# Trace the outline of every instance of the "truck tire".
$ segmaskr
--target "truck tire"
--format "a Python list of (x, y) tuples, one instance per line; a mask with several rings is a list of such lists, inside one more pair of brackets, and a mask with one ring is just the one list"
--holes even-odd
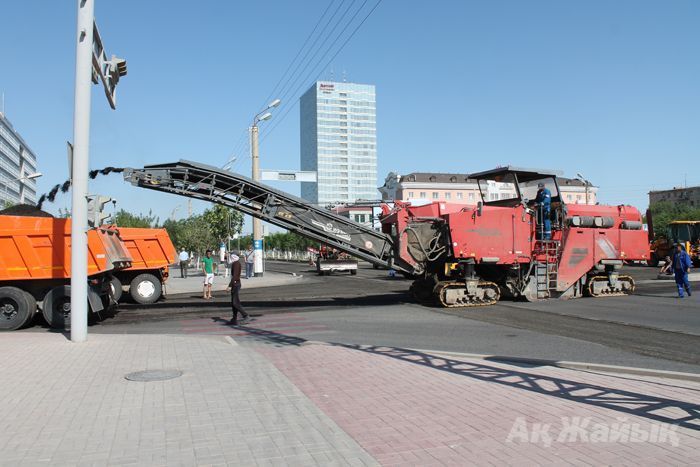
[(119, 302), (123, 294), (122, 282), (118, 278), (113, 276), (110, 281), (110, 286), (112, 297), (115, 302)]
[(131, 296), (137, 303), (144, 304), (151, 304), (157, 301), (160, 297), (162, 293), (162, 285), (160, 280), (155, 275), (146, 273), (137, 276), (130, 282), (129, 292)]
[(0, 331), (7, 331), (16, 330), (28, 324), (32, 319), (36, 310), (36, 301), (30, 294), (16, 287), (0, 287)]
[(357, 270), (350, 270), (350, 274), (353, 275), (357, 275)]
[(70, 301), (70, 285), (62, 285), (54, 288), (49, 291), (44, 298), (42, 308), (42, 314), (47, 323), (51, 328), (58, 329), (65, 329), (65, 323), (70, 321), (71, 302)]

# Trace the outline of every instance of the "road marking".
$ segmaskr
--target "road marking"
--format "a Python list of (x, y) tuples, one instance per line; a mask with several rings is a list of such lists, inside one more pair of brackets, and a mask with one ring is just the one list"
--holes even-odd
[(223, 338), (232, 345), (235, 346), (239, 346), (239, 344), (230, 336), (228, 335)]

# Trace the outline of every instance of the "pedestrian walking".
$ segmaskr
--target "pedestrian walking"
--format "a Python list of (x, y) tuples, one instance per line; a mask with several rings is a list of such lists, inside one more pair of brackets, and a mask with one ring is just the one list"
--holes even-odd
[(678, 290), (679, 298), (684, 298), (684, 289), (687, 293), (688, 297), (692, 296), (688, 275), (692, 263), (690, 258), (681, 244), (677, 244), (675, 253), (672, 262), (672, 268), (677, 286)]
[(214, 270), (213, 259), (211, 250), (206, 250), (205, 258), (204, 256), (201, 262), (205, 275), (203, 289), (203, 299), (212, 299), (211, 291), (214, 280)]
[(180, 253), (179, 256), (180, 267), (181, 273), (181, 278), (187, 278), (187, 270), (189, 263), (190, 256), (187, 251), (183, 248)]
[(253, 275), (254, 266), (255, 258), (253, 247), (249, 244), (245, 253), (246, 278), (247, 279), (251, 278)]
[(229, 323), (233, 325), (238, 325), (238, 314), (240, 313), (242, 319), (240, 324), (247, 324), (250, 319), (249, 314), (245, 312), (240, 301), (239, 293), (241, 288), (241, 267), (240, 258), (232, 252), (230, 255), (230, 267), (231, 279), (228, 288), (231, 294), (231, 299), (232, 317)]

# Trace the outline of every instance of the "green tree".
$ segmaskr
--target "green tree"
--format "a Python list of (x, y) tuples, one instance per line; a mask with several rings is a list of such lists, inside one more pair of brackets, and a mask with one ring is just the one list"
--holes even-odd
[(656, 238), (666, 235), (669, 223), (673, 221), (685, 220), (689, 220), (693, 221), (700, 220), (700, 208), (683, 205), (678, 203), (667, 202), (663, 201), (650, 205), (650, 210), (652, 217), (653, 233)]
[(240, 212), (228, 207), (217, 204), (203, 212), (202, 216), (208, 227), (212, 235), (220, 242), (226, 242), (229, 237), (241, 233), (243, 222), (243, 217)]
[(150, 209), (148, 215), (141, 214), (136, 215), (122, 209), (121, 209), (113, 216), (113, 224), (119, 227), (131, 227), (146, 228), (157, 227), (159, 222), (158, 217), (154, 216)]

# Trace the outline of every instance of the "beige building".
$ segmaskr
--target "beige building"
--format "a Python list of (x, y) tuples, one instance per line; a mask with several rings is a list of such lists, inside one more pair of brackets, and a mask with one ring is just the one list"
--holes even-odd
[[(400, 175), (391, 171), (386, 178), (383, 186), (378, 188), (381, 194), (382, 200), (389, 201), (395, 200), (417, 202), (445, 201), (460, 204), (474, 205), (481, 200), (481, 194), (476, 180), (469, 179), (466, 174), (435, 173), (422, 173), (418, 172)], [(584, 183), (577, 179), (558, 177), (557, 181), (561, 191), (561, 195), (565, 203), (574, 204), (586, 204), (586, 191), (588, 192), (588, 204), (597, 204), (597, 187), (590, 185), (587, 191)], [(490, 200), (505, 199), (515, 196), (508, 184), (490, 182), (486, 195)]]
[(651, 191), (649, 193), (649, 204), (651, 205), (660, 202), (671, 202), (693, 207), (700, 207), (700, 186), (694, 186), (696, 187), (674, 188), (669, 190)]

